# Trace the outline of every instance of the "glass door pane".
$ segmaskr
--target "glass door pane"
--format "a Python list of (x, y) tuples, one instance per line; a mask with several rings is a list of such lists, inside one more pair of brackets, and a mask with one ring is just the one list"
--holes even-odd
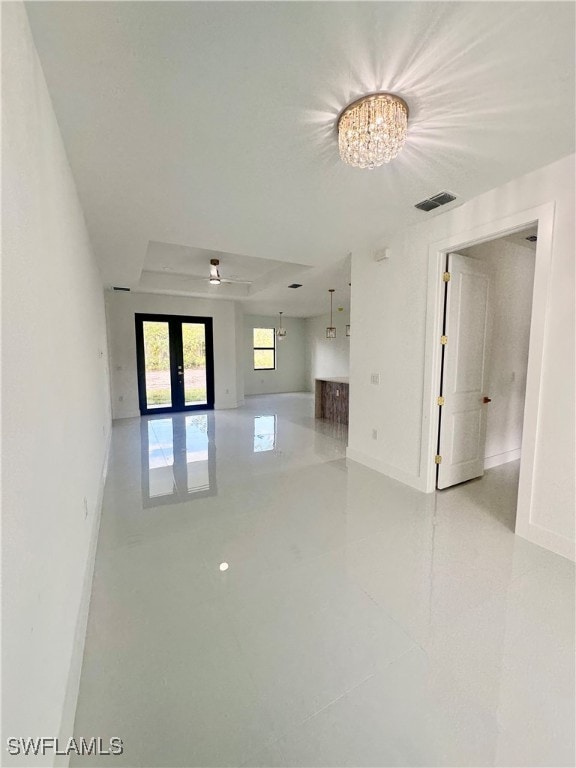
[(143, 321), (143, 328), (145, 377), (146, 405), (148, 409), (172, 407), (171, 368), (169, 323), (158, 321)]
[(184, 406), (207, 404), (206, 352), (206, 336), (204, 323), (182, 322), (182, 340), (184, 387)]

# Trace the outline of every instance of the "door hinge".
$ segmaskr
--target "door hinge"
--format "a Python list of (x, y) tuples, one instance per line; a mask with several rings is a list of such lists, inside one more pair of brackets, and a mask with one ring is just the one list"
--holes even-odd
[(443, 396), (439, 396), (437, 399), (437, 403), (439, 406), (443, 406), (445, 403), (445, 399)]
[(440, 464), (442, 461), (442, 456), (440, 455), (436, 455), (435, 458), (435, 464)]
[(441, 346), (442, 345), (446, 345), (448, 340), (448, 338), (446, 335), (442, 335), (440, 339)]
[(450, 272), (447, 271), (443, 273), (443, 282), (449, 282), (451, 278), (451, 276)]

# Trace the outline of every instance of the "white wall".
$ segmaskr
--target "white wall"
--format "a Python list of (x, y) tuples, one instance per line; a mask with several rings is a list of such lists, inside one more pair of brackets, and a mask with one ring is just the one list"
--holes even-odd
[(307, 360), (306, 337), (306, 320), (299, 318), (283, 317), (283, 325), (287, 331), (287, 335), (283, 340), (276, 343), (276, 370), (270, 371), (254, 371), (253, 366), (253, 329), (258, 327), (265, 328), (276, 328), (279, 324), (279, 317), (247, 315), (244, 318), (244, 336), (243, 355), (245, 390), (246, 395), (302, 391), (307, 389)]
[(237, 320), (240, 316), (234, 302), (222, 300), (200, 299), (178, 296), (126, 292), (106, 291), (106, 309), (110, 342), (110, 360), (113, 418), (120, 418), (139, 416), (135, 329), (135, 313), (168, 314), (208, 317), (213, 319), (215, 396), (215, 408), (233, 408), (242, 403), (244, 397), (243, 382), (236, 364), (237, 348), (236, 333), (242, 333), (242, 327), (237, 328)]
[[(78, 197), (22, 3), (4, 3), (2, 8), (3, 254), (2, 378), (3, 446), (3, 736), (71, 736), (73, 726), (110, 428), (109, 390), (103, 293), (99, 273), (91, 250)], [(4, 764), (49, 765), (54, 758), (9, 758), (3, 743)]]
[(349, 376), (350, 350), (350, 338), (345, 335), (346, 325), (350, 323), (350, 315), (348, 311), (337, 312), (333, 312), (333, 321), (337, 331), (336, 339), (326, 339), (326, 328), (330, 322), (330, 313), (322, 316), (307, 318), (308, 353), (309, 357), (309, 371), (308, 388), (314, 392), (314, 382), (317, 377)]
[(490, 302), (491, 327), (488, 348), (485, 392), (492, 399), (488, 407), (485, 454), (485, 468), (492, 467), (520, 457), (524, 411), (535, 261), (535, 249), (500, 238), (496, 240), (461, 250), (464, 255), (477, 259), (488, 265), (491, 277)]
[[(574, 307), (574, 156), (570, 156), (482, 195), (444, 214), (423, 215), (423, 223), (406, 229), (389, 238), (390, 259), (375, 263), (371, 253), (355, 253), (352, 260), (352, 315), (349, 456), (424, 491), (428, 468), (420, 462), (423, 417), (427, 417), (427, 394), (424, 389), (428, 260), (433, 244), (546, 203), (554, 204), (550, 279), (544, 338), (544, 367), (541, 378), (539, 416), (532, 494), (531, 537), (564, 554), (573, 554), (574, 530), (574, 379), (575, 328)], [(371, 372), (381, 372), (380, 386), (370, 384)], [(372, 428), (378, 429), (379, 440), (372, 440)]]

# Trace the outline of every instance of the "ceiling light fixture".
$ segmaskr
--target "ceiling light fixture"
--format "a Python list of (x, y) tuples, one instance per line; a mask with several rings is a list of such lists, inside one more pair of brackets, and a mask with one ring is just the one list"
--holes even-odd
[(330, 325), (326, 329), (326, 338), (336, 338), (336, 327), (333, 326), (333, 294), (335, 289), (329, 289), (330, 297)]
[(285, 338), (287, 333), (286, 329), (282, 326), (282, 318), (283, 312), (279, 312), (280, 320), (279, 326), (276, 331), (276, 335), (279, 341)]
[(372, 169), (390, 161), (398, 155), (405, 142), (409, 110), (405, 101), (396, 95), (389, 93), (373, 93), (365, 96), (353, 102), (343, 110), (338, 119), (339, 148), (341, 159), (346, 163), (356, 167)]

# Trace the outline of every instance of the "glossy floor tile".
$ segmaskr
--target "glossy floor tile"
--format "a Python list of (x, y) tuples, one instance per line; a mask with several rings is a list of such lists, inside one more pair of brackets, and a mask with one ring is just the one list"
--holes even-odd
[[(564, 766), (574, 764), (574, 569), (571, 563), (513, 535), (518, 465), (513, 463), (488, 471), (484, 478), (426, 496), (345, 459), (346, 428), (313, 419), (312, 396), (298, 394), (249, 398), (242, 409), (125, 420), (115, 425), (109, 475), (106, 487), (76, 724), (76, 736), (120, 736), (126, 751), (105, 764), (140, 766)], [(98, 757), (75, 758), (73, 765), (96, 765)]]

